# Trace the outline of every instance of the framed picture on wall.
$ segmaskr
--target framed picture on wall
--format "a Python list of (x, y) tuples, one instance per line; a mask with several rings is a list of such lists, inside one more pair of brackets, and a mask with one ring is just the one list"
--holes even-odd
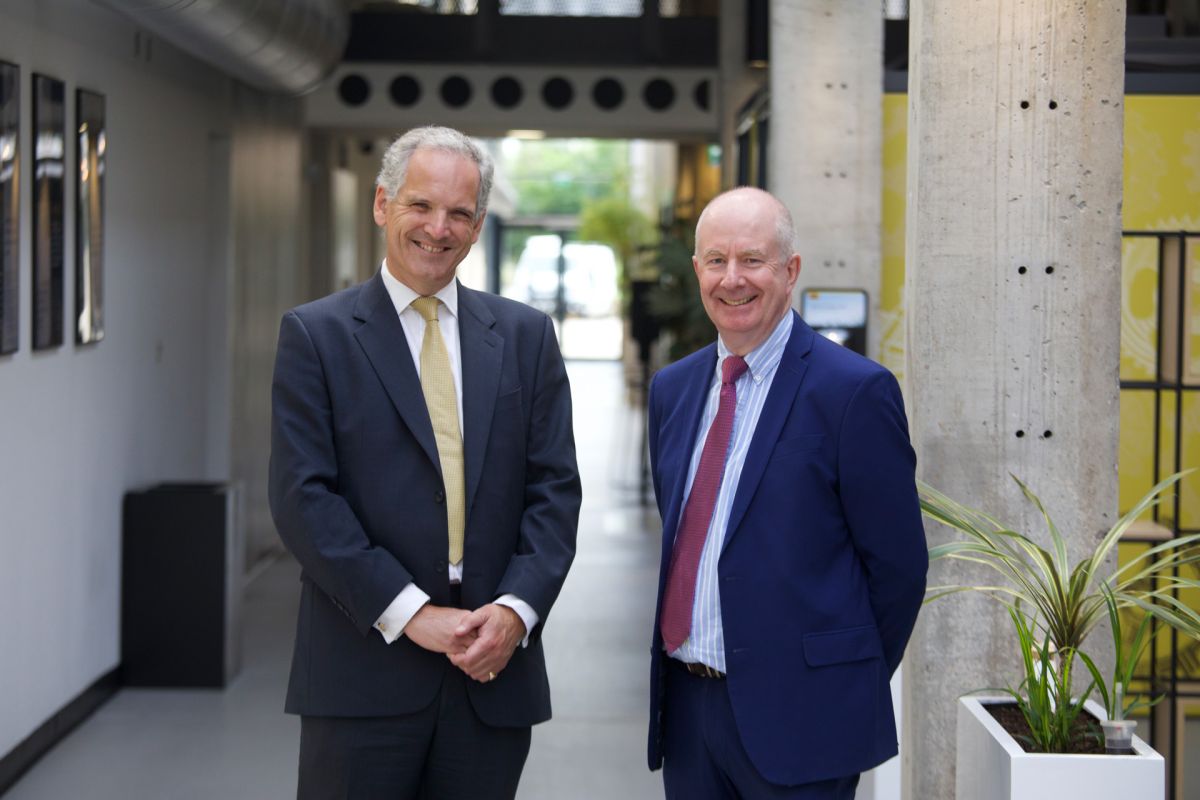
[(32, 313), (33, 347), (39, 349), (61, 346), (64, 336), (64, 191), (65, 169), (65, 89), (62, 81), (36, 73), (32, 76), (33, 150), (33, 221), (32, 228), (33, 294)]
[(19, 240), (19, 142), (20, 119), (19, 68), (15, 65), (0, 61), (0, 356), (17, 351), (19, 344), (19, 286), (18, 282)]
[(105, 98), (102, 94), (80, 89), (76, 93), (77, 155), (75, 298), (75, 340), (78, 345), (97, 342), (104, 338), (103, 297), (104, 227), (104, 197), (106, 141)]

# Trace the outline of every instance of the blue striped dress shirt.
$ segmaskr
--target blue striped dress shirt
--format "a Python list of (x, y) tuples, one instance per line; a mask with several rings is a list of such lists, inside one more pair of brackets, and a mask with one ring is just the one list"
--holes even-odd
[[(691, 634), (673, 657), (686, 662), (700, 662), (722, 672), (726, 670), (717, 568), (732, 504), (749, 447), (784, 349), (793, 328), (793, 314), (790, 308), (767, 339), (744, 357), (749, 369), (736, 381), (737, 398), (732, 432), (723, 475), (699, 564), (693, 607)], [(690, 463), (683, 503), (686, 504), (700, 460), (705, 438), (718, 410), (721, 381), (721, 362), (732, 353), (718, 337), (718, 357)]]

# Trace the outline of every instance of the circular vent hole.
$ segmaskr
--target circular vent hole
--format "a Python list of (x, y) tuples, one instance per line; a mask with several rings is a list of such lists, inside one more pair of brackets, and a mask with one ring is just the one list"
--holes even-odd
[(389, 86), (389, 94), (394, 103), (403, 107), (408, 107), (417, 103), (421, 95), (421, 87), (416, 79), (408, 75), (402, 75), (395, 78)]
[(612, 78), (602, 78), (595, 83), (592, 90), (592, 97), (595, 104), (599, 107), (606, 110), (612, 110), (623, 104), (625, 93), (623, 87), (618, 81)]
[(559, 77), (547, 79), (542, 88), (542, 97), (547, 106), (556, 110), (565, 109), (573, 101), (574, 93), (573, 87), (566, 79)]
[(470, 83), (463, 76), (453, 75), (443, 81), (440, 88), (440, 95), (445, 104), (454, 108), (458, 108), (467, 104), (471, 100), (472, 90)]
[(675, 102), (675, 90), (671, 83), (658, 77), (646, 83), (643, 93), (644, 101), (649, 108), (656, 111), (663, 111), (667, 109)]
[(361, 75), (351, 74), (341, 80), (338, 87), (338, 94), (341, 100), (348, 105), (357, 107), (363, 105), (370, 97), (370, 85)]
[(494, 81), (491, 87), (491, 96), (495, 104), (502, 108), (512, 108), (520, 103), (523, 96), (523, 90), (521, 84), (514, 78), (510, 76), (503, 76)]

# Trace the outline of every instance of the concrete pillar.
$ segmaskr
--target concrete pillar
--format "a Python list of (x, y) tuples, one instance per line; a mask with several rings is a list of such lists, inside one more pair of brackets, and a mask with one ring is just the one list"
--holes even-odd
[[(907, 400), (921, 478), (955, 498), (984, 509), (1018, 529), (1044, 537), (1045, 526), (1008, 476), (1017, 475), (1041, 496), (1077, 560), (1116, 519), (1122, 155), (1124, 3), (1096, 3), (1089, 0), (980, 0), (968, 4), (915, 0), (911, 3), (906, 248)], [(944, 800), (953, 798), (956, 697), (975, 688), (1020, 684), (1019, 654), (1007, 615), (993, 602), (958, 595), (925, 607), (906, 657), (905, 797)], [(931, 568), (930, 585), (994, 582), (994, 575), (942, 561)], [(1096, 657), (1110, 650), (1103, 630), (1093, 642)], [(930, 544), (947, 540), (947, 532), (929, 527)]]
[(771, 107), (768, 155), (768, 189), (780, 197), (794, 215), (802, 267), (796, 292), (812, 287), (865, 289), (869, 295), (868, 355), (878, 358), (881, 257), (882, 84), (883, 10), (878, 0), (772, 0), (770, 7), (770, 67)]

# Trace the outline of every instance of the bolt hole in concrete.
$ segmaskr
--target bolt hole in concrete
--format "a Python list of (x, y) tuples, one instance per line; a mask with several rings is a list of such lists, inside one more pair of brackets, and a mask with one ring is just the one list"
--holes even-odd
[(1052, 435), (1053, 435), (1051, 430), (1045, 430), (1043, 433), (1043, 438), (1047, 439), (1052, 437)]
[(1020, 266), (1018, 269), (1018, 274), (1023, 275), (1027, 273), (1027, 267), (1025, 266)]
[(1049, 102), (1049, 107), (1052, 111), (1056, 109), (1058, 104), (1054, 101), (1053, 100)]
[(1019, 106), (1023, 109), (1028, 109), (1030, 105), (1028, 101), (1021, 101)]
[(1017, 438), (1022, 438), (1026, 435), (1025, 434), (1024, 430), (1017, 430), (1015, 434)]
[(1054, 266), (1046, 266), (1045, 270), (1046, 275), (1053, 274), (1054, 270)]

